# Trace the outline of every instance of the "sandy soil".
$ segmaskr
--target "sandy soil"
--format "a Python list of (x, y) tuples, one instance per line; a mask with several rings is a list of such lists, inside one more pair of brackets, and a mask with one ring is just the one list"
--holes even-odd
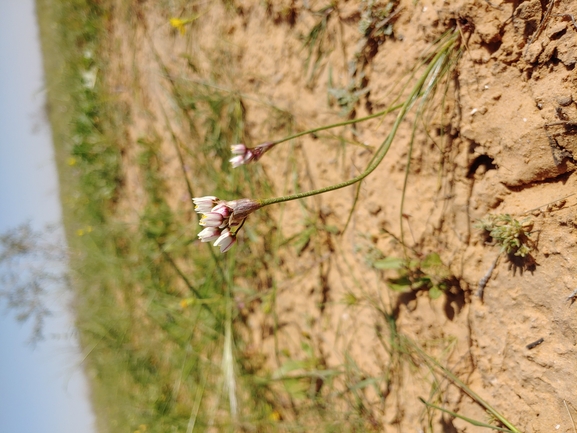
[[(477, 0), (445, 2), (401, 0), (394, 7), (391, 34), (364, 38), (359, 30), (370, 2), (340, 1), (331, 13), (324, 44), (328, 54), (320, 60), (316, 75), (303, 70), (305, 55), (302, 39), (319, 19), (320, 2), (246, 0), (220, 4), (162, 8), (140, 1), (125, 10), (119, 5), (111, 32), (113, 44), (108, 78), (131, 118), (126, 130), (125, 167), (135, 167), (136, 139), (159, 133), (172, 207), (188, 206), (185, 183), (172, 175), (179, 165), (163, 113), (175, 110), (165, 72), (160, 69), (154, 55), (155, 49), (173, 77), (210, 80), (245, 95), (250, 146), (279, 137), (261, 102), (266, 102), (291, 113), (298, 131), (341, 120), (338, 103), (328, 104), (327, 87), (346, 87), (353, 83), (361, 90), (350, 116), (362, 117), (386, 106), (423, 51), (447, 29), (459, 25), (465, 50), (455, 70), (444, 110), (439, 104), (427, 119), (427, 134), (419, 131), (412, 157), (402, 221), (406, 245), (420, 257), (435, 251), (449, 268), (455, 282), (442, 297), (432, 300), (426, 291), (394, 292), (386, 287), (389, 271), (374, 271), (366, 259), (379, 249), (384, 256), (402, 256), (403, 250), (394, 239), (401, 236), (400, 209), (411, 124), (404, 123), (387, 158), (363, 184), (351, 225), (340, 235), (321, 232), (322, 241), (301, 249), (283, 248), (275, 315), (255, 301), (246, 310), (251, 352), (265, 355), (274, 369), (278, 352), (302, 360), (301, 336), (305, 335), (326, 368), (343, 364), (346, 352), (368, 376), (380, 373), (391, 359), (379, 341), (385, 321), (374, 303), (395, 312), (398, 330), (418, 341), (524, 432), (570, 432), (574, 430), (564, 402), (577, 408), (577, 307), (567, 297), (576, 289), (576, 229), (575, 128), (571, 121), (577, 121), (576, 91), (577, 27), (570, 14), (577, 14), (574, 2)], [(294, 146), (280, 146), (262, 158), (263, 168), (283, 192), (289, 157), (299, 157), (298, 183), (301, 190), (328, 185), (356, 175), (387, 135), (393, 119), (366, 121), (343, 135), (360, 145), (339, 146), (337, 140), (304, 137)], [(427, 397), (427, 386), (406, 367), (385, 393), (386, 399), (372, 398), (371, 416), (376, 430), (417, 431), (424, 428), (423, 408), (416, 397)], [(531, 258), (520, 262), (501, 257), (484, 288), (483, 298), (476, 296), (480, 280), (486, 276), (500, 252), (499, 247), (487, 245), (475, 222), (489, 213), (505, 213), (533, 221)], [(354, 198), (353, 187), (306, 200), (306, 211), (322, 224), (343, 229)], [(126, 169), (126, 194), (120, 200), (126, 220), (137, 218), (143, 194), (138, 169)], [(483, 421), (488, 418), (481, 408), (453, 388), (442, 403), (449, 409)], [(302, 205), (294, 202), (284, 205), (282, 230), (287, 238), (303, 231)], [(437, 416), (438, 431), (482, 431), (460, 420)], [(170, 18), (197, 15), (202, 16), (181, 35), (168, 25)], [(195, 148), (185, 122), (172, 122), (183, 147)], [(277, 332), (277, 348), (271, 330), (275, 319), (282, 325)], [(194, 59), (197, 72), (192, 71), (188, 59)], [(527, 348), (541, 338), (542, 344)], [(343, 299), (359, 300), (352, 305)]]

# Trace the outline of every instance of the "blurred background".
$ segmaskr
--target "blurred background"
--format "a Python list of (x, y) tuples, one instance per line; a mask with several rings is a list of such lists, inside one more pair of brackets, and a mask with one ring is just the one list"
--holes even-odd
[[(0, 10), (0, 233), (18, 236), (25, 227), (35, 233), (41, 233), (43, 238), (35, 240), (49, 247), (49, 257), (35, 257), (0, 263), (1, 281), (0, 291), (10, 291), (18, 284), (32, 280), (30, 265), (49, 273), (54, 282), (46, 286), (47, 292), (37, 293), (39, 299), (30, 299), (30, 292), (10, 297), (0, 297), (0, 427), (0, 432), (94, 432), (94, 417), (89, 404), (87, 385), (73, 321), (68, 307), (71, 301), (62, 278), (62, 261), (53, 259), (64, 251), (64, 237), (61, 225), (61, 207), (51, 137), (51, 132), (46, 113), (45, 90), (37, 20), (34, 0), (1, 0)], [(25, 300), (42, 303), (30, 312), (31, 304), (24, 306), (17, 303)], [(28, 320), (17, 320), (27, 316)]]

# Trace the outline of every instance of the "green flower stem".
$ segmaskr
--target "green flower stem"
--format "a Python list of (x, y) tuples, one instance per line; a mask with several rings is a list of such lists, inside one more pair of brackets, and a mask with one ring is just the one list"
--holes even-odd
[(271, 144), (275, 145), (291, 140), (295, 139), (302, 136), (315, 133), (321, 131), (357, 123), (361, 122), (382, 116), (397, 110), (403, 106), (403, 104), (398, 104), (393, 106), (379, 112), (361, 118), (357, 118), (333, 124), (322, 126), (317, 128), (311, 129), (271, 142)]
[[(326, 187), (305, 192), (296, 193), (291, 195), (259, 200), (259, 204), (263, 207), (273, 204), (299, 199), (340, 189), (354, 184), (362, 180), (374, 171), (379, 165), (386, 155), (393, 141), (399, 127), (415, 100), (422, 96), (423, 88), (427, 81), (439, 66), (440, 62), (444, 62), (447, 58), (447, 51), (451, 49), (455, 43), (458, 37), (458, 32), (454, 32), (452, 36), (442, 46), (432, 59), (414, 87), (411, 93), (402, 105), (394, 123), (391, 131), (379, 148), (367, 168), (359, 175), (349, 180)], [(340, 124), (323, 127), (301, 133), (282, 140), (284, 141), (302, 135), (331, 127), (353, 123), (353, 121), (348, 121)], [(384, 111), (391, 112), (394, 107), (389, 109)], [(378, 113), (371, 116), (381, 115), (384, 113)], [(356, 122), (362, 119), (355, 119)], [(428, 89), (424, 89), (426, 94)]]

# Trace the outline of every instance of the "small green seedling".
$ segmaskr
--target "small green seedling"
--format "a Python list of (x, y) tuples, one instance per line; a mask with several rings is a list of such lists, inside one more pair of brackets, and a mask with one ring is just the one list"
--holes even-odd
[(527, 219), (520, 221), (507, 214), (490, 214), (480, 220), (476, 226), (486, 232), (491, 239), (493, 243), (501, 247), (502, 252), (523, 258), (530, 254), (532, 249), (530, 237), (533, 222)]

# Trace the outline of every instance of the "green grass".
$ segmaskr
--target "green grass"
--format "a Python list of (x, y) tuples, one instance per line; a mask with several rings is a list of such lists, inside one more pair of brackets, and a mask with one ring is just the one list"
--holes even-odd
[[(233, 261), (216, 255), (204, 245), (191, 245), (197, 231), (196, 224), (189, 222), (192, 209), (173, 209), (168, 204), (157, 135), (145, 136), (138, 141), (138, 168), (142, 176), (146, 200), (137, 226), (128, 226), (117, 216), (117, 204), (123, 183), (122, 151), (123, 147), (121, 120), (124, 112), (99, 80), (94, 88), (84, 85), (82, 74), (92, 69), (103, 70), (107, 20), (107, 4), (79, 0), (63, 4), (38, 1), (38, 13), (43, 33), (43, 45), (52, 123), (61, 184), (68, 241), (73, 252), (72, 264), (77, 300), (75, 307), (87, 372), (91, 378), (92, 394), (100, 431), (184, 431), (192, 425), (203, 432), (210, 424), (224, 430), (236, 418), (236, 422), (269, 423), (268, 418), (253, 414), (275, 413), (268, 396), (253, 400), (252, 394), (266, 393), (262, 385), (246, 379), (246, 372), (257, 372), (254, 360), (242, 358), (242, 344), (232, 332), (232, 274), (253, 279), (260, 271), (264, 262)], [(202, 130), (202, 152), (188, 148), (183, 158), (195, 169), (194, 177), (214, 186), (218, 194), (244, 194), (240, 187), (251, 173), (246, 170), (231, 172), (228, 163), (228, 146), (244, 137), (244, 112), (242, 98), (207, 87), (174, 88), (182, 102), (180, 117), (189, 116)], [(223, 386), (236, 376), (252, 386), (250, 402), (235, 416), (228, 415), (231, 402)], [(267, 192), (266, 182), (250, 182), (250, 189)], [(261, 235), (255, 227), (253, 238), (274, 241), (270, 235)], [(222, 369), (223, 357), (230, 368)], [(249, 396), (239, 394), (245, 404)]]
[[(100, 432), (264, 431), (378, 431), (384, 429), (380, 416), (393, 389), (400, 389), (399, 373), (409, 365), (417, 368), (409, 346), (396, 329), (395, 312), (386, 309), (383, 302), (366, 292), (353, 264), (347, 263), (352, 279), (350, 295), (340, 300), (353, 315), (366, 306), (378, 316), (375, 331), (387, 357), (379, 374), (367, 371), (346, 349), (338, 365), (330, 365), (310, 334), (302, 331), (297, 354), (279, 348), (278, 337), (282, 331), (277, 304), (278, 291), (286, 278), (306, 277), (285, 274), (281, 252), (326, 254), (340, 230), (326, 223), (315, 200), (301, 201), (302, 232), (286, 240), (278, 229), (285, 222), (284, 203), (274, 211), (267, 207), (251, 216), (235, 248), (237, 253), (221, 256), (211, 247), (194, 241), (199, 228), (190, 198), (175, 205), (172, 182), (175, 178), (189, 197), (211, 194), (224, 198), (275, 196), (275, 192), (302, 191), (306, 182), (296, 176), (302, 168), (301, 154), (294, 146), (298, 137), (285, 144), (287, 174), (277, 189), (260, 166), (252, 165), (232, 170), (228, 161), (230, 144), (250, 141), (246, 112), (254, 101), (222, 84), (222, 72), (232, 61), (225, 51), (213, 54), (220, 67), (206, 76), (195, 76), (194, 59), (189, 59), (192, 80), (172, 73), (156, 52), (156, 60), (174, 104), (171, 112), (164, 112), (162, 132), (150, 127), (133, 143), (126, 143), (124, 126), (129, 118), (125, 109), (97, 73), (107, 69), (111, 3), (106, 0), (79, 0), (65, 1), (37, 0), (47, 81), (49, 108), (58, 165), (66, 231), (71, 252), (71, 265), (76, 294), (76, 317)], [(403, 258), (394, 265), (407, 290), (441, 290), (449, 277), (438, 255), (432, 254), (414, 261)], [(251, 310), (268, 314), (276, 343), (274, 360), (268, 363), (251, 347), (247, 320)], [(323, 60), (323, 42), (331, 9), (323, 9), (307, 40), (309, 77), (314, 77)], [(126, 220), (122, 201), (128, 168), (138, 173), (143, 193), (137, 219)], [(280, 136), (293, 134), (297, 128), (293, 115), (263, 103), (270, 129)], [(319, 263), (313, 280), (320, 295), (325, 288), (328, 264)], [(170, 147), (178, 159), (178, 172), (167, 176), (166, 150)], [(374, 275), (378, 278), (387, 265), (385, 256), (371, 256)], [(197, 11), (183, 3), (174, 9), (183, 17), (193, 16)], [(134, 166), (127, 167), (123, 155), (130, 145), (136, 156)], [(134, 4), (126, 0), (116, 12), (128, 16)], [(179, 137), (183, 125), (196, 144), (184, 143)], [(343, 135), (328, 137), (340, 145), (335, 152), (342, 152)], [(95, 86), (87, 85), (87, 74), (96, 71)], [(162, 143), (163, 132), (169, 131), (170, 143)], [(193, 33), (192, 22), (185, 37)], [(324, 309), (325, 299), (317, 306)]]

